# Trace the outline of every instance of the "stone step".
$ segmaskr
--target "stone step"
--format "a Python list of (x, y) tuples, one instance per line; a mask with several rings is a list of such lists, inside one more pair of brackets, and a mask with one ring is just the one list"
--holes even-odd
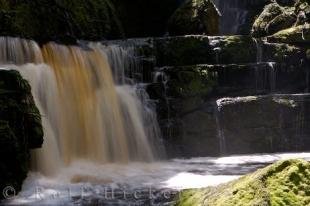
[(184, 66), (164, 67), (158, 68), (154, 78), (154, 82), (164, 82), (169, 89), (166, 95), (174, 97), (204, 96), (205, 97), (215, 96), (219, 97), (228, 95), (231, 96), (253, 95), (273, 93), (301, 93), (309, 91), (309, 84), (310, 73), (308, 67), (302, 65), (268, 62), (262, 62), (260, 63), (251, 64), (203, 65)]
[(126, 47), (135, 47), (137, 55), (141, 58), (151, 59), (155, 60), (155, 65), (160, 67), (163, 66), (175, 66), (201, 64), (242, 64), (258, 62), (280, 62), (299, 63), (302, 59), (306, 59), (306, 53), (303, 49), (286, 44), (276, 43), (271, 43), (261, 40), (256, 40), (249, 36), (215, 36), (193, 35), (186, 36), (165, 37), (159, 38), (148, 38), (107, 41), (102, 43), (109, 45), (114, 44)]
[(216, 99), (210, 100), (203, 102), (195, 109), (186, 113), (177, 116), (173, 121), (179, 124), (178, 131), (178, 136), (168, 142), (168, 146), (170, 155), (174, 155), (185, 154), (185, 156), (213, 156), (238, 154), (261, 153), (308, 151), (310, 142), (310, 123), (310, 94), (287, 94), (275, 95), (237, 97)]
[(218, 111), (217, 114), (219, 121), (221, 137), (219, 137), (222, 150), (221, 153), (226, 153), (230, 154), (237, 153), (253, 153), (276, 152), (282, 152), (304, 151), (309, 150), (310, 137), (310, 127), (308, 126), (310, 122), (310, 93), (305, 94), (277, 94), (262, 96), (254, 96), (231, 98), (224, 98), (217, 100)]

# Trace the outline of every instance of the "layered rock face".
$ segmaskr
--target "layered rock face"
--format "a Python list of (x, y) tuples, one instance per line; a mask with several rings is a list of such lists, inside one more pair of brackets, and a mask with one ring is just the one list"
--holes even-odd
[[(309, 75), (307, 54), (304, 48), (283, 43), (272, 43), (247, 36), (232, 36), (214, 37), (197, 35), (192, 36), (138, 39), (117, 43), (123, 45), (135, 45), (139, 58), (143, 62), (145, 70), (143, 77), (146, 83), (153, 81), (148, 87), (149, 94), (157, 102), (159, 118), (167, 149), (170, 156), (208, 156), (247, 153), (305, 151), (309, 149), (307, 145), (300, 142), (308, 142), (307, 118), (303, 115), (307, 115), (307, 94), (302, 94), (309, 91)], [(251, 96), (255, 96), (252, 101), (247, 101)], [(296, 93), (301, 95), (283, 95)], [(286, 102), (294, 102), (287, 105)], [(227, 96), (229, 101), (225, 102)]]
[[(40, 148), (43, 143), (43, 130), (41, 124), (41, 116), (36, 106), (35, 106), (28, 82), (22, 78), (18, 72), (12, 71), (0, 70), (0, 163), (0, 190), (2, 191), (5, 187), (10, 186), (14, 188), (16, 192), (20, 190), (22, 182), (26, 178), (29, 168), (30, 149)], [(1, 192), (1, 194), (1, 200), (3, 197)]]
[(176, 205), (181, 206), (191, 206), (202, 205), (223, 206), (248, 205), (270, 205), (274, 206), (287, 205), (310, 205), (309, 193), (310, 173), (309, 174), (310, 163), (303, 160), (287, 160), (278, 162), (263, 169), (261, 169), (254, 173), (245, 176), (239, 179), (226, 184), (221, 185), (217, 187), (212, 187), (204, 189), (182, 191), (179, 196), (180, 197)]

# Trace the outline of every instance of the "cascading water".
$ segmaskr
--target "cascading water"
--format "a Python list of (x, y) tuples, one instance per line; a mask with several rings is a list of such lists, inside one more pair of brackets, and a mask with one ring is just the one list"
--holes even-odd
[(226, 151), (226, 140), (224, 132), (222, 128), (222, 125), (220, 120), (221, 116), (221, 100), (217, 100), (216, 103), (216, 105), (214, 109), (214, 115), (216, 126), (217, 133), (217, 137), (219, 141), (219, 149), (220, 155), (225, 155)]
[(238, 34), (239, 31), (241, 26), (246, 23), (246, 19), (248, 12), (247, 10), (243, 9), (240, 8), (240, 4), (243, 4), (243, 1), (237, 0), (228, 0), (230, 1), (224, 0), (214, 0), (214, 2), (221, 14), (220, 23), (220, 34), (225, 35), (229, 35)]
[[(110, 61), (115, 68), (124, 65), (120, 74), (118, 69), (115, 73), (115, 81), (105, 53), (107, 48), (103, 48), (100, 44), (90, 44), (88, 50), (73, 46), (63, 46), (52, 43), (46, 44), (41, 50), (35, 42), (13, 38), (0, 38), (1, 44), (0, 63), (5, 64), (22, 64), (31, 62), (35, 63), (20, 66), (10, 65), (5, 68), (19, 70), (24, 77), (29, 81), (33, 89), (33, 96), (43, 116), (43, 124), (45, 133), (43, 149), (39, 150), (34, 157), (38, 170), (47, 174), (53, 173), (58, 165), (68, 164), (79, 159), (88, 159), (100, 163), (139, 161), (153, 161), (156, 157), (156, 148), (161, 148), (157, 145), (160, 134), (154, 113), (149, 107), (145, 108), (141, 101), (148, 99), (146, 95), (138, 97), (134, 85), (125, 85), (125, 67), (123, 54), (114, 48), (109, 48), (114, 50), (114, 58), (110, 57)], [(145, 126), (144, 120), (148, 118), (153, 125)], [(114, 60), (117, 56), (120, 60)], [(114, 81), (119, 82), (117, 86)]]

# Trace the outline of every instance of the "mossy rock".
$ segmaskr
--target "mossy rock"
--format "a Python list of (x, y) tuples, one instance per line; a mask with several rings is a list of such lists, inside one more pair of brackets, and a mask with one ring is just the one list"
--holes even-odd
[(271, 21), (270, 21), (265, 29), (266, 29), (267, 34), (273, 34), (281, 30), (289, 28), (292, 26), (293, 26), (297, 19), (297, 16), (292, 12), (284, 12), (276, 17)]
[[(0, 191), (2, 191), (5, 186), (13, 186), (17, 193), (21, 188), (22, 182), (26, 178), (29, 168), (30, 149), (38, 148), (42, 146), (43, 142), (43, 129), (41, 123), (41, 117), (39, 111), (35, 105), (31, 92), (31, 88), (27, 81), (23, 79), (17, 71), (0, 70)], [(1, 194), (0, 199), (3, 199)]]
[(254, 23), (252, 28), (252, 32), (253, 36), (258, 37), (269, 36), (274, 34), (283, 30), (292, 29), (299, 26), (310, 23), (310, 2), (307, 0), (278, 0), (266, 6), (262, 13), (257, 17)]
[(219, 44), (216, 46), (220, 49), (218, 53), (218, 61), (223, 64), (238, 63), (247, 63), (256, 62), (256, 55), (257, 51), (255, 43), (253, 39), (249, 36), (229, 36), (219, 41)]
[(154, 45), (155, 51), (154, 55), (156, 56), (157, 63), (156, 61), (157, 66), (170, 66), (191, 65), (198, 64), (198, 63), (202, 64), (212, 62), (214, 62), (214, 57), (213, 52), (209, 44), (209, 40), (207, 36), (197, 35), (193, 35), (189, 36), (185, 36), (162, 38), (154, 38)]
[(208, 0), (189, 0), (184, 2), (185, 3), (179, 7), (175, 12), (170, 19), (168, 23), (168, 31), (170, 35), (179, 35), (194, 34), (219, 35), (219, 19), (220, 15), (216, 7), (212, 1)]
[(253, 25), (252, 30), (252, 35), (256, 37), (260, 37), (265, 36), (268, 34), (267, 28), (268, 24), (278, 16), (282, 14), (284, 10), (281, 6), (276, 3), (271, 3), (265, 7), (262, 13), (258, 16)]
[(176, 205), (179, 206), (201, 206), (205, 205), (220, 206), (285, 206), (305, 206), (310, 204), (310, 163), (304, 160), (297, 159), (295, 160), (290, 160), (280, 161), (267, 167), (245, 176), (239, 179), (226, 184), (223, 184), (217, 187), (211, 187), (204, 189), (199, 189), (187, 190), (180, 192), (180, 195)]
[(213, 90), (217, 83), (217, 79), (215, 75), (211, 72), (209, 72), (207, 68), (202, 65), (193, 65), (195, 66), (172, 67), (164, 69), (164, 71), (169, 78), (169, 81), (167, 82), (168, 90), (168, 95), (177, 98), (181, 98), (183, 99), (196, 97), (203, 98), (207, 97)]
[(282, 30), (273, 35), (269, 37), (268, 36), (268, 41), (273, 42), (281, 42), (291, 44), (299, 44), (297, 45), (304, 44), (309, 44), (310, 42), (310, 24), (305, 24), (298, 26), (289, 28), (289, 29)]

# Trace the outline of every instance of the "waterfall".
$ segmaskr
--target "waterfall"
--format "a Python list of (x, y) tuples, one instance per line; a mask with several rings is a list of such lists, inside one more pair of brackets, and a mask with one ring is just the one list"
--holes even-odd
[(222, 129), (222, 124), (220, 119), (221, 117), (221, 111), (222, 103), (223, 99), (220, 99), (216, 101), (214, 116), (216, 122), (217, 138), (218, 136), (219, 146), (220, 155), (224, 155), (226, 152), (226, 140), (223, 128)]
[(221, 14), (220, 23), (220, 34), (225, 35), (229, 35), (238, 34), (241, 26), (245, 24), (246, 23), (246, 19), (248, 12), (247, 10), (240, 8), (241, 4), (243, 4), (243, 2), (239, 0), (214, 0), (214, 2)]
[[(124, 49), (113, 47), (107, 48), (98, 43), (90, 43), (87, 48), (83, 48), (75, 46), (64, 46), (53, 43), (48, 43), (41, 48), (33, 41), (7, 37), (0, 37), (0, 62), (5, 68), (18, 70), (31, 85), (34, 98), (42, 115), (44, 131), (45, 132), (43, 148), (36, 151), (33, 156), (34, 162), (38, 170), (47, 174), (52, 174), (60, 165), (67, 165), (78, 159), (84, 159), (102, 163), (138, 161), (152, 161), (156, 159), (160, 146), (160, 134), (155, 112), (153, 107), (146, 103), (149, 99), (147, 94), (140, 91), (134, 83), (129, 84), (125, 81), (128, 64), (124, 63), (130, 61), (124, 53)], [(112, 55), (106, 50), (113, 50)], [(114, 70), (110, 69), (110, 64)]]
[(272, 94), (275, 90), (276, 88), (276, 73), (275, 64), (277, 63), (273, 62), (268, 62), (269, 70), (269, 78), (270, 90)]
[(162, 84), (164, 91), (163, 89), (163, 94), (165, 102), (165, 105), (167, 109), (166, 113), (166, 117), (165, 128), (166, 126), (165, 132), (167, 137), (172, 138), (173, 136), (173, 132), (174, 132), (172, 128), (173, 126), (173, 121), (171, 117), (171, 106), (170, 102), (171, 96), (170, 98), (168, 92), (169, 88), (168, 85), (169, 81), (169, 77), (165, 72), (166, 67), (162, 67), (164, 68), (156, 68), (156, 70), (154, 73), (153, 78), (153, 82)]

